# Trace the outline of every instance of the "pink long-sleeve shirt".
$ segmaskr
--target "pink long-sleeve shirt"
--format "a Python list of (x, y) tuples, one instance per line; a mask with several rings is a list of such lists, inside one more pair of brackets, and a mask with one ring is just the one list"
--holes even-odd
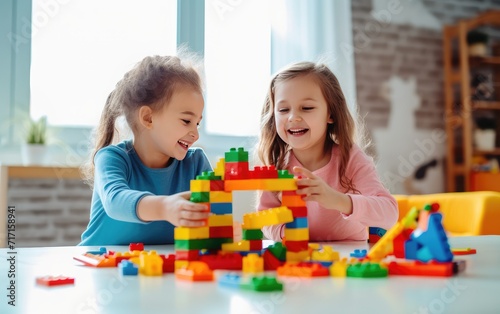
[[(358, 146), (353, 145), (345, 174), (346, 177), (351, 178), (355, 187), (361, 194), (346, 193), (352, 199), (353, 211), (351, 215), (345, 215), (338, 211), (322, 207), (317, 202), (311, 201), (306, 202), (308, 213), (309, 239), (316, 242), (340, 240), (366, 240), (368, 236), (367, 227), (380, 227), (388, 230), (395, 224), (398, 218), (398, 209), (396, 200), (383, 185), (379, 179), (372, 158), (368, 157)], [(340, 185), (338, 170), (339, 151), (338, 146), (334, 145), (329, 163), (313, 173), (321, 178), (330, 186), (338, 191), (346, 192), (345, 188)], [(259, 210), (281, 206), (281, 193), (263, 192), (260, 199)], [(263, 234), (269, 239), (276, 241), (281, 241), (284, 235), (284, 224), (263, 227)], [(303, 167), (291, 151), (287, 169), (291, 170), (295, 166)]]

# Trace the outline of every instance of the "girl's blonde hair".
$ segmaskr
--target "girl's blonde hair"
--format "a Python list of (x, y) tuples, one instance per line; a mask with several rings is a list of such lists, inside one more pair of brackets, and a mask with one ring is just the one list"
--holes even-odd
[(257, 153), (260, 161), (266, 165), (275, 165), (277, 169), (285, 169), (288, 159), (290, 148), (278, 135), (276, 129), (274, 108), (275, 88), (277, 84), (300, 76), (312, 76), (316, 81), (319, 86), (326, 101), (328, 112), (334, 123), (327, 126), (327, 134), (324, 146), (324, 152), (327, 153), (332, 149), (334, 145), (337, 145), (340, 153), (339, 172), (340, 184), (348, 191), (358, 192), (352, 182), (352, 179), (345, 177), (345, 174), (351, 148), (355, 142), (355, 122), (349, 111), (345, 98), (338, 81), (336, 77), (326, 65), (309, 62), (299, 62), (289, 66), (275, 75), (272, 79), (270, 85), (261, 114), (261, 130), (257, 149)]
[(100, 121), (95, 131), (95, 142), (89, 159), (86, 164), (82, 166), (82, 172), (87, 183), (93, 185), (94, 171), (94, 157), (99, 150), (113, 143), (118, 137), (118, 131), (115, 124), (118, 117), (123, 116), (134, 135), (137, 130), (136, 114), (141, 106), (148, 106), (155, 112), (161, 111), (171, 99), (176, 89), (180, 87), (189, 87), (202, 93), (202, 82), (198, 70), (196, 56), (185, 54), (182, 60), (175, 56), (148, 56), (134, 66), (116, 85), (115, 89), (109, 94), (101, 115)]

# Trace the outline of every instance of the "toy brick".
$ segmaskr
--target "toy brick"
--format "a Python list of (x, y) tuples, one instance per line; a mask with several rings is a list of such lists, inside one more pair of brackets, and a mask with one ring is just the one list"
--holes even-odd
[(308, 249), (307, 251), (295, 252), (291, 252), (287, 251), (286, 254), (286, 261), (289, 262), (301, 262), (309, 259), (310, 257)]
[(405, 229), (398, 235), (394, 238), (393, 243), (393, 255), (398, 258), (405, 258), (406, 255), (405, 250), (405, 246), (406, 242), (410, 239), (410, 236), (413, 231), (413, 229)]
[(200, 203), (208, 203), (210, 199), (210, 192), (192, 192), (191, 195), (190, 200), (191, 202)]
[(199, 239), (206, 239), (210, 237), (209, 234), (209, 227), (207, 226), (205, 227), (197, 227), (193, 228), (181, 227), (176, 227), (174, 230), (174, 239), (182, 240)]
[(308, 250), (308, 246), (309, 242), (308, 240), (298, 241), (293, 241), (287, 240), (285, 246), (286, 244), (287, 251), (292, 252), (299, 252)]
[(87, 251), (86, 253), (94, 255), (102, 255), (107, 254), (107, 249), (104, 247), (100, 247), (99, 250), (91, 251)]
[(287, 241), (298, 241), (309, 240), (309, 229), (307, 228), (293, 229), (286, 229), (285, 227), (285, 237)]
[(105, 258), (104, 256), (100, 255), (87, 254), (83, 254), (83, 255), (73, 257), (73, 259), (78, 261), (82, 263), (87, 266), (100, 267), (116, 267), (116, 259), (113, 257)]
[(266, 226), (289, 222), (293, 221), (292, 213), (287, 207), (282, 206), (282, 207), (273, 208), (243, 215), (243, 227), (246, 229), (258, 229)]
[(255, 254), (251, 253), (253, 254), (249, 254), (245, 257), (243, 257), (243, 265), (242, 269), (243, 273), (256, 273), (263, 272), (264, 270), (264, 263), (263, 258), (258, 255), (259, 254)]
[(119, 270), (122, 275), (137, 275), (138, 273), (138, 266), (131, 262), (127, 260), (123, 260), (118, 264)]
[(210, 212), (214, 214), (219, 215), (232, 214), (233, 211), (232, 204), (231, 202), (227, 203), (211, 203), (210, 206)]
[(250, 249), (250, 241), (246, 240), (242, 240), (244, 241), (241, 241), (233, 243), (228, 243), (222, 244), (222, 251), (230, 252), (249, 251)]
[(275, 167), (276, 166), (271, 166), (265, 167), (267, 166), (260, 167), (256, 166), (253, 171), (250, 171), (249, 176), (250, 174), (250, 178), (255, 179), (278, 178), (278, 172)]
[(453, 271), (454, 265), (452, 262), (441, 263), (433, 261), (427, 263), (423, 263), (419, 261), (412, 261), (396, 262), (394, 261), (389, 263), (388, 268), (390, 275), (398, 275), (421, 276), (439, 276), (448, 277), (453, 275)]
[(226, 192), (235, 191), (256, 190), (262, 190), (263, 188), (263, 181), (267, 179), (248, 179), (246, 180), (231, 180), (225, 181), (224, 187)]
[(227, 270), (242, 270), (242, 257), (240, 254), (231, 252), (219, 252), (216, 254), (208, 255), (204, 255), (200, 257), (200, 261), (205, 262), (211, 270), (220, 270), (218, 269)]
[(420, 229), (417, 229), (412, 233), (411, 238), (415, 240), (420, 244), (429, 249), (432, 258), (440, 262), (447, 262), (452, 261), (453, 257), (448, 241), (447, 237), (441, 222), (442, 221), (442, 217), (441, 213), (431, 213), (428, 218), (428, 223), (427, 230), (419, 234), (416, 232)]
[(282, 199), (281, 203), (283, 206), (292, 207), (299, 207), (306, 206), (306, 202), (303, 200), (301, 195), (282, 195)]
[(218, 284), (221, 286), (232, 288), (240, 288), (241, 278), (242, 277), (238, 274), (234, 273), (227, 273), (220, 276), (217, 278)]
[(295, 217), (293, 221), (289, 223), (286, 223), (285, 225), (287, 229), (297, 229), (308, 228), (308, 221), (307, 217)]
[(176, 250), (175, 255), (175, 259), (178, 260), (186, 260), (191, 261), (198, 260), (200, 255), (199, 252), (201, 251), (197, 250)]
[(50, 286), (56, 286), (63, 285), (74, 284), (75, 279), (71, 277), (59, 276), (46, 276), (42, 277), (37, 277), (35, 282), (39, 285)]
[(355, 249), (351, 254), (350, 252), (350, 257), (354, 257), (360, 259), (362, 259), (366, 257), (367, 251), (366, 249)]
[(335, 262), (331, 265), (329, 269), (330, 271), (330, 275), (333, 277), (346, 277), (348, 264), (346, 258), (344, 258), (340, 260)]
[(175, 260), (175, 261), (174, 265), (175, 269), (176, 270), (187, 267), (187, 265), (188, 265), (190, 261), (184, 260)]
[(296, 180), (294, 179), (283, 179), (277, 178), (279, 179), (261, 179), (262, 181), (262, 185), (261, 190), (270, 191), (296, 190), (297, 189)]
[(190, 183), (190, 191), (193, 192), (206, 192), (210, 191), (210, 181), (206, 180), (191, 180)]
[(258, 251), (262, 250), (263, 246), (262, 245), (262, 240), (246, 240), (249, 241), (250, 251)]
[(286, 170), (278, 170), (278, 178), (284, 178), (282, 179), (289, 178), (294, 178), (294, 175), (288, 172), (290, 171)]
[(234, 240), (231, 238), (219, 238), (215, 239), (206, 239), (184, 240), (175, 240), (175, 250), (197, 250), (206, 249), (213, 250), (220, 249), (223, 243), (229, 243)]
[(175, 271), (175, 267), (176, 255), (174, 254), (169, 254), (168, 256), (163, 254), (161, 254), (159, 255), (163, 262), (162, 265), (162, 272), (165, 273), (172, 273)]
[(388, 269), (384, 267), (377, 263), (372, 263), (369, 262), (365, 263), (358, 263), (347, 266), (347, 277), (375, 278), (386, 277), (388, 276)]
[(279, 260), (282, 261), (286, 261), (286, 248), (281, 242), (277, 242), (273, 244), (268, 246), (266, 250), (268, 251)]
[(269, 270), (275, 270), (279, 267), (283, 265), (283, 262), (281, 261), (276, 257), (268, 250), (265, 250), (262, 256), (264, 263), (264, 270), (268, 271)]
[(306, 206), (296, 207), (290, 207), (286, 206), (292, 211), (292, 216), (295, 218), (307, 217), (307, 208)]
[(211, 180), (210, 182), (209, 180), (210, 186), (210, 191), (224, 191), (224, 186), (225, 184), (223, 180)]
[(209, 227), (228, 226), (233, 226), (233, 215), (231, 214), (226, 214), (224, 215), (210, 215), (208, 219), (208, 225)]
[(311, 257), (310, 260), (314, 262), (331, 262), (338, 261), (339, 259), (339, 253), (338, 251), (334, 251), (332, 247), (328, 246), (323, 246), (321, 250), (316, 250), (311, 253)]
[(369, 227), (369, 234), (372, 235), (372, 234), (376, 235), (380, 237), (384, 236), (387, 231), (387, 230), (384, 229), (379, 227)]
[(297, 263), (286, 263), (277, 269), (277, 274), (281, 276), (306, 277), (318, 277), (329, 276), (329, 270), (325, 267), (318, 263), (305, 263), (301, 262)]
[(230, 226), (226, 226), (210, 227), (209, 230), (209, 238), (232, 238), (233, 236), (233, 227), (232, 225)]
[(401, 222), (396, 222), (396, 224), (389, 230), (387, 232), (370, 250), (366, 256), (372, 260), (380, 260), (384, 258), (389, 254), (393, 253), (393, 242), (394, 238), (402, 232), (405, 228), (404, 224), (400, 221)]
[(175, 274), (177, 279), (193, 281), (213, 281), (213, 273), (210, 269), (206, 263), (197, 261), (190, 262), (187, 266), (176, 269)]
[(263, 233), (261, 229), (242, 229), (242, 236), (243, 240), (262, 240), (263, 238)]
[(264, 276), (260, 276), (258, 277), (252, 276), (250, 277), (242, 278), (240, 283), (240, 287), (247, 290), (267, 292), (270, 291), (283, 291), (283, 284), (277, 281), (276, 277)]
[(222, 180), (224, 180), (225, 166), (225, 160), (224, 158), (220, 158), (218, 161), (214, 170), (214, 173), (216, 176), (220, 176)]
[(225, 167), (225, 172), (224, 179), (227, 180), (243, 180), (250, 179), (249, 164), (248, 162), (227, 162), (226, 160)]
[(136, 251), (128, 252), (115, 252), (113, 255), (107, 256), (104, 257), (109, 258), (111, 257), (114, 258), (117, 265), (123, 260), (127, 260), (133, 257), (138, 257), (141, 251), (134, 250)]
[(475, 254), (477, 253), (476, 249), (470, 248), (452, 248), (451, 250), (454, 256), (455, 255), (468, 255)]
[(210, 191), (209, 200), (210, 203), (229, 203), (233, 201), (232, 194), (232, 192), (218, 191)]
[(215, 172), (211, 171), (207, 172), (205, 171), (200, 175), (196, 176), (196, 179), (199, 180), (222, 180), (222, 178), (220, 175), (216, 175)]
[(238, 149), (234, 148), (230, 148), (229, 152), (225, 152), (225, 158), (226, 164), (229, 162), (248, 162), (248, 151), (245, 151), (243, 147), (238, 147)]
[(129, 251), (143, 251), (144, 249), (144, 244), (142, 243), (130, 243), (129, 246)]
[(156, 251), (153, 250), (146, 254), (142, 254), (139, 256), (140, 262), (139, 269), (139, 273), (148, 276), (161, 276), (163, 273), (163, 259), (158, 255)]

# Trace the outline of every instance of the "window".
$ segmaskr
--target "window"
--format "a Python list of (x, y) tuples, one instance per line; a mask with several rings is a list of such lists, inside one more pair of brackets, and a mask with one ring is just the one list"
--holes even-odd
[(207, 85), (205, 131), (210, 134), (241, 136), (257, 136), (259, 127), (260, 114), (271, 73), (271, 26), (269, 4), (268, 0), (248, 1), (232, 1), (206, 0), (205, 5), (205, 68)]
[(175, 54), (176, 50), (177, 0), (149, 0), (145, 1), (127, 0), (107, 0), (65, 1), (63, 5), (56, 1), (48, 3), (44, 0), (33, 0), (32, 31), (31, 96), (30, 112), (34, 118), (47, 114), (49, 124), (59, 126), (94, 126), (98, 123), (106, 98), (123, 75), (145, 56), (157, 54), (162, 55)]

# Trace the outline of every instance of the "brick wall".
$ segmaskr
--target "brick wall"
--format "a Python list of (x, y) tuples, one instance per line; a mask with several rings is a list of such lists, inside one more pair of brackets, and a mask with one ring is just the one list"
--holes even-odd
[(89, 187), (80, 180), (38, 179), (9, 179), (8, 204), (16, 206), (16, 238), (15, 242), (17, 247), (56, 246), (75, 245), (80, 242), (80, 235), (85, 229), (89, 220), (90, 203), (92, 192)]

